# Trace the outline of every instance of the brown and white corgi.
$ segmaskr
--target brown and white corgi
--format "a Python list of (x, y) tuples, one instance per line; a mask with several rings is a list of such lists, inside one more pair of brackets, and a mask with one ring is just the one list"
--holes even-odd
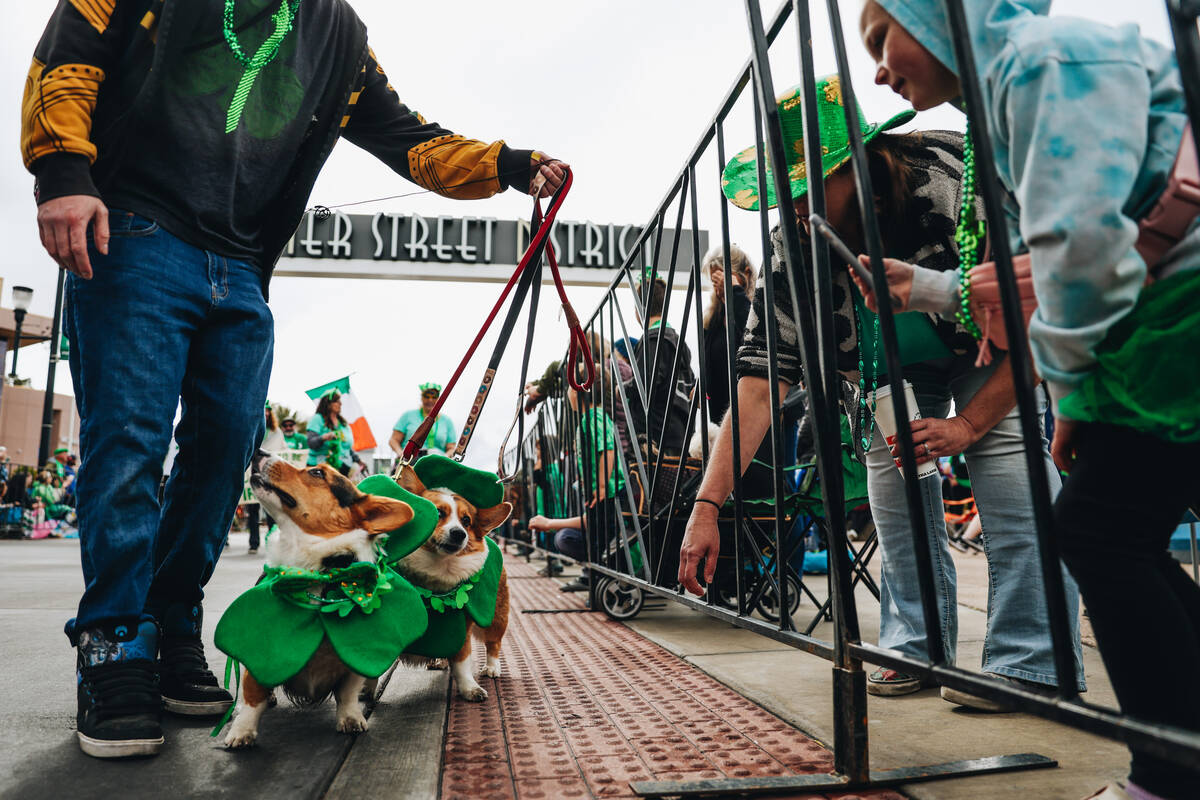
[[(438, 523), (430, 537), (418, 548), (396, 563), (397, 570), (414, 585), (439, 593), (450, 590), (483, 568), (488, 555), (485, 536), (508, 520), (513, 506), (506, 501), (489, 508), (478, 508), (461, 496), (446, 488), (426, 488), (412, 469), (404, 469), (397, 481), (403, 488), (432, 502), (438, 510)], [(497, 589), (495, 614), (491, 625), (485, 628), (477, 626), (468, 615), (466, 619), (466, 637), (461, 649), (450, 659), (450, 667), (459, 695), (468, 701), (481, 701), (487, 698), (487, 692), (477, 681), (471, 671), (472, 634), (479, 635), (484, 641), (487, 657), (482, 675), (496, 679), (501, 673), (499, 653), (508, 622), (509, 604), (506, 573), (502, 568)], [(419, 657), (404, 656), (407, 663), (427, 661)], [(446, 663), (438, 659), (430, 665), (436, 668)]]
[[(375, 539), (411, 521), (413, 513), (409, 504), (387, 497), (364, 494), (350, 481), (327, 464), (309, 467), (295, 467), (260, 450), (252, 460), (251, 486), (258, 500), (278, 524), (278, 531), (268, 540), (266, 562), (270, 566), (286, 566), (315, 571), (343, 568), (357, 561), (376, 562)], [(326, 638), (303, 669), (282, 686), (286, 695), (299, 705), (318, 704), (332, 693), (337, 703), (336, 730), (347, 734), (365, 731), (368, 726), (359, 697), (368, 679), (351, 671), (336, 654)], [(242, 697), (224, 744), (232, 749), (255, 744), (259, 720), (269, 705), (276, 687), (262, 686), (245, 670), (242, 681)]]

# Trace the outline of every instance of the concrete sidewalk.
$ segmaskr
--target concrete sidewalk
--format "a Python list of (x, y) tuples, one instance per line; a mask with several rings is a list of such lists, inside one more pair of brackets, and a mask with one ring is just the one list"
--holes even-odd
[[(870, 766), (875, 769), (923, 765), (977, 757), (1034, 752), (1059, 760), (1058, 768), (919, 783), (901, 787), (905, 794), (917, 800), (987, 800), (1005, 798), (1028, 800), (1078, 800), (1128, 773), (1128, 751), (1115, 742), (1021, 713), (983, 714), (942, 701), (936, 688), (897, 698), (869, 697)], [(831, 671), (830, 663), (671, 603), (666, 609), (646, 612), (628, 625), (829, 746), (833, 738)], [(987, 574), (984, 556), (955, 553), (960, 601), (958, 665), (979, 668), (986, 621)], [(1116, 702), (1095, 646), (1083, 647), (1088, 702), (1116, 708)], [(878, 602), (861, 587), (856, 595), (864, 641), (875, 642), (878, 636)], [(822, 600), (825, 596), (825, 576), (806, 576), (806, 583)], [(816, 610), (806, 598), (795, 619), (807, 623)], [(813, 634), (829, 642), (833, 637), (832, 624), (824, 623)]]
[[(154, 759), (103, 761), (83, 755), (76, 744), (74, 654), (61, 630), (67, 618), (72, 617), (82, 589), (78, 541), (0, 541), (0, 797), (26, 800), (175, 798), (359, 798), (436, 797), (449, 683), (447, 673), (397, 669), (382, 686), (383, 700), (370, 718), (373, 736), (363, 737), (363, 747), (355, 747), (355, 738), (335, 733), (333, 703), (301, 710), (284, 701), (264, 716), (258, 746), (251, 751), (229, 752), (210, 734), (216, 718), (189, 719), (164, 713), (165, 746)], [(247, 555), (247, 534), (235, 534), (207, 589), (205, 635), (209, 664), (223, 677), (225, 658), (212, 644), (211, 635), (222, 610), (260, 576), (263, 554)], [(373, 749), (387, 742), (386, 760)], [(363, 769), (386, 761), (387, 769)]]
[[(432, 798), (438, 795), (449, 704), (448, 674), (399, 668), (386, 681), (383, 699), (371, 717), (371, 735), (355, 739), (334, 733), (333, 704), (301, 710), (284, 701), (264, 717), (257, 749), (232, 754), (210, 735), (214, 719), (190, 720), (165, 714), (167, 743), (156, 759), (113, 762), (94, 760), (80, 753), (74, 735), (74, 655), (61, 631), (82, 590), (77, 541), (0, 541), (0, 797), (29, 798), (255, 798)], [(906, 698), (870, 699), (871, 763), (876, 768), (918, 765), (979, 756), (1035, 751), (1060, 760), (1061, 768), (913, 785), (903, 791), (913, 798), (1059, 798), (1076, 800), (1126, 771), (1127, 754), (1119, 745), (1021, 714), (983, 715), (957, 710), (931, 690)], [(674, 605), (644, 613), (629, 626), (824, 743), (832, 742), (830, 664)], [(211, 633), (222, 610), (258, 577), (263, 556), (246, 554), (246, 534), (235, 535), (208, 588), (205, 634), (213, 670), (222, 675), (226, 658), (211, 645)], [(984, 613), (964, 605), (960, 614), (960, 663), (978, 664), (984, 626)], [(977, 606), (987, 594), (983, 557), (963, 557), (959, 564), (961, 601)], [(1091, 702), (1114, 705), (1096, 651), (1084, 648)], [(865, 638), (874, 640), (878, 606), (863, 593), (860, 604)], [(806, 600), (800, 615), (806, 620), (814, 610)], [(828, 625), (817, 634), (829, 638)]]

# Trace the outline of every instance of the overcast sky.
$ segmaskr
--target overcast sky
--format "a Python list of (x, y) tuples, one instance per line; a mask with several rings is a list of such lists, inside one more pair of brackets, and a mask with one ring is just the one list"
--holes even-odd
[[(561, 218), (614, 224), (646, 223), (750, 54), (743, 3), (734, 0), (605, 0), (580, 2), (458, 0), (446, 4), (352, 0), (369, 29), (372, 46), (402, 99), (428, 118), (469, 137), (540, 149), (573, 164), (576, 183)], [(269, 398), (311, 413), (304, 390), (348, 373), (382, 447), (398, 414), (416, 405), (420, 381), (445, 382), (499, 291), (496, 284), (279, 278), (271, 286), (271, 304), (276, 320), (276, 350)], [(11, 286), (22, 283), (35, 289), (32, 312), (50, 316), (53, 306), (55, 266), (41, 248), (36, 229), (31, 177), (23, 170), (18, 147), (20, 98), (32, 51), (54, 4), (46, 0), (6, 3), (0, 50), (0, 108), (9, 108), (9, 124), (0, 128), (0, 239), (3, 243), (4, 306), (11, 306)], [(404, 193), (416, 189), (351, 144), (338, 144), (312, 194), (311, 203), (329, 206)], [(354, 213), (393, 212), (516, 219), (529, 217), (531, 199), (512, 191), (485, 201), (456, 202), (426, 194), (353, 208)], [(519, 347), (514, 347), (500, 374), (468, 460), (490, 465), (516, 403)], [(1059, 0), (1054, 11), (1113, 23), (1137, 22), (1148, 36), (1170, 42), (1162, 2), (1127, 4), (1113, 0)], [(856, 91), (868, 120), (880, 121), (904, 108), (903, 100), (870, 83), (874, 70), (856, 37), (857, 2), (843, 2)], [(551, 291), (544, 293), (531, 369), (536, 373), (565, 348), (565, 329)], [(700, 223), (718, 244), (717, 163), (712, 155), (701, 166)], [(771, 53), (778, 93), (798, 80), (795, 38), (789, 27)], [(818, 73), (835, 71), (823, 3), (814, 3), (815, 57)], [(725, 133), (728, 156), (754, 142), (749, 106), (742, 103)], [(484, 367), (472, 366), (446, 407), (459, 428)], [(22, 349), (20, 372), (44, 388), (48, 345)], [(755, 217), (732, 208), (733, 236), (760, 260)], [(958, 112), (937, 110), (920, 115), (909, 127), (962, 129)], [(586, 317), (601, 299), (601, 289), (576, 286), (568, 291), (581, 316)], [(57, 391), (71, 393), (66, 365), (58, 371)]]

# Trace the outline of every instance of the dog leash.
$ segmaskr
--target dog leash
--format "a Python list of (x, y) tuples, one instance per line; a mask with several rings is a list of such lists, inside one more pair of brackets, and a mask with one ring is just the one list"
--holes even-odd
[[(531, 226), (532, 235), (530, 244), (473, 341), (441, 393), (439, 399), (406, 444), (393, 478), (398, 478), (405, 468), (412, 465), (441, 409), (509, 295), (517, 286), (524, 286), (514, 297), (505, 325), (508, 330), (503, 332), (478, 391), (454, 457), (461, 460), (491, 388), (498, 363), (524, 299), (540, 270), (542, 255), (546, 255), (570, 332), (570, 346), (568, 354), (568, 379), (572, 387), (579, 391), (587, 390), (595, 379), (589, 347), (576, 314), (565, 292), (553, 247), (548, 240), (554, 221), (573, 182), (572, 172), (567, 168), (562, 184), (552, 197), (544, 216), (539, 198), (535, 198)], [(581, 356), (587, 361), (587, 377), (582, 383), (575, 378), (574, 369)]]

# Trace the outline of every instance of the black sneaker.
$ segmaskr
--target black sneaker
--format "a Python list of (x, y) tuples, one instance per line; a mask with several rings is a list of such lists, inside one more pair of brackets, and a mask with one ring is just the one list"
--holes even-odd
[(565, 592), (583, 592), (588, 591), (590, 587), (588, 581), (578, 577), (560, 586), (560, 591)]
[(162, 703), (157, 681), (154, 659), (158, 635), (156, 623), (148, 621), (138, 624), (117, 624), (80, 630), (77, 640), (77, 736), (83, 752), (98, 759), (156, 755), (164, 741), (160, 720)]
[(190, 716), (218, 716), (225, 713), (234, 701), (230, 693), (220, 685), (207, 663), (200, 634), (202, 614), (199, 604), (170, 606), (162, 616), (164, 630), (159, 651), (158, 670), (164, 708), (171, 713)]

